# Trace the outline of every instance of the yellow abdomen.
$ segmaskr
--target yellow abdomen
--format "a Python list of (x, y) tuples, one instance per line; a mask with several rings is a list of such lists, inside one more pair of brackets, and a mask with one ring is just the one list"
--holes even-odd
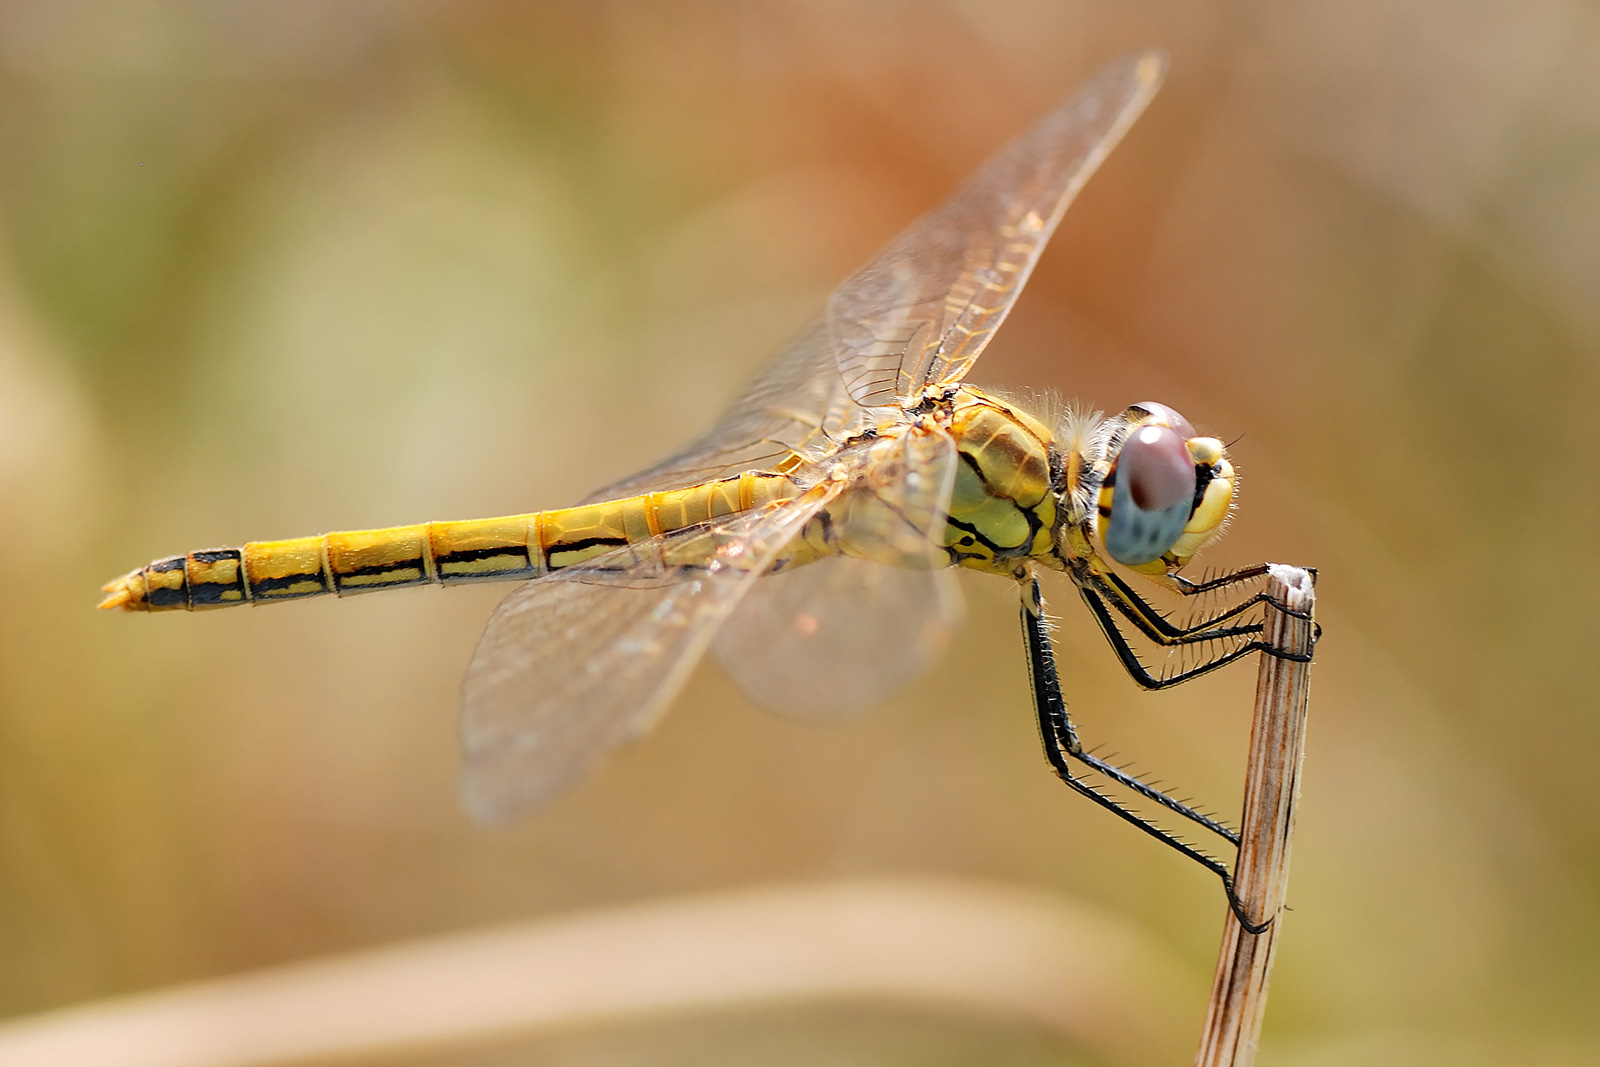
[(341, 595), (413, 585), (529, 579), (582, 562), (615, 548), (647, 541), (655, 536), (763, 507), (799, 495), (802, 489), (786, 475), (750, 472), (696, 486), (578, 507), (482, 520), (437, 522), (381, 529), (341, 532), (288, 540), (248, 543), (241, 547), (204, 550), (157, 560), (106, 585), (102, 608), (134, 611), (191, 610), (295, 599), (331, 593)]

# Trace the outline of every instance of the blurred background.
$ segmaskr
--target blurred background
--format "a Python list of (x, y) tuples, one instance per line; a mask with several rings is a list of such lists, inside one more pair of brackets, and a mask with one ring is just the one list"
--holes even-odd
[[(1318, 566), (1321, 622), (1300, 832), (1262, 1053), (1268, 1063), (1590, 1063), (1600, 1059), (1600, 697), (1589, 649), (1600, 345), (1600, 11), (1585, 3), (1059, 3), (379, 3), (14, 0), (0, 7), (0, 1018), (415, 937), (698, 891), (858, 876), (946, 873), (1046, 890), (1120, 916), (1192, 966), (1192, 1015), (1145, 1022), (1197, 1036), (1224, 907), (1213, 878), (1066, 793), (1040, 758), (1009, 583), (964, 574), (969, 620), (937, 671), (868, 716), (826, 729), (763, 717), (708, 664), (655, 732), (545, 811), (501, 831), (474, 826), (457, 808), (455, 718), (460, 671), (502, 587), (412, 591), (243, 612), (132, 617), (93, 611), (100, 583), (156, 556), (245, 540), (562, 506), (697, 434), (764, 357), (816, 313), (834, 283), (1101, 64), (1143, 45), (1171, 52), (1168, 85), (1080, 198), (972, 380), (983, 387), (1052, 389), (1108, 411), (1157, 398), (1236, 445), (1242, 510), (1203, 566), (1277, 560)], [(699, 1019), (523, 1043), (449, 1063), (1055, 1062), (1076, 1052), (1037, 1032), (931, 1013), (844, 1006)], [(1227, 813), (1237, 812), (1255, 670), (1242, 667), (1163, 695), (1138, 693), (1059, 580), (1061, 667), (1083, 733)]]

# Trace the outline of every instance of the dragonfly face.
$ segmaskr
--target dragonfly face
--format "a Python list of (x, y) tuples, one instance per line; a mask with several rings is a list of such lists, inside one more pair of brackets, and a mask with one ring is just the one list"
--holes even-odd
[[(464, 801), (480, 817), (501, 820), (552, 796), (579, 779), (602, 754), (646, 730), (713, 646), (728, 672), (757, 702), (807, 716), (871, 705), (935, 658), (960, 614), (951, 564), (1019, 581), (1037, 713), (1051, 762), (1069, 785), (1227, 878), (1226, 868), (1086, 787), (1065, 769), (1068, 757), (1236, 844), (1232, 832), (1081, 749), (1062, 702), (1034, 567), (1065, 570), (1135, 682), (1149, 689), (1173, 685), (1262, 649), (1255, 596), (1181, 627), (1150, 605), (1115, 572), (1117, 563), (1184, 595), (1261, 578), (1265, 565), (1195, 584), (1177, 573), (1222, 527), (1231, 511), (1236, 477), (1222, 445), (1163, 404), (1141, 403), (1112, 418), (1068, 414), (1056, 427), (963, 381), (1013, 305), (1068, 204), (1153, 96), (1165, 70), (1164, 56), (1148, 52), (1115, 64), (987, 162), (943, 204), (921, 218), (833, 292), (823, 316), (771, 362), (707, 433), (655, 466), (598, 491), (575, 507), (498, 518), (335, 533), (190, 553), (158, 560), (108, 584), (103, 607), (137, 611), (194, 610), (422, 585), (493, 581), (520, 582), (495, 611), (469, 665), (463, 688)], [(1127, 625), (1158, 648), (1192, 653), (1161, 674), (1147, 671), (1122, 630)]]
[(1105, 458), (1095, 469), (1105, 468), (1097, 500), (1100, 540), (1109, 556), (1130, 569), (1152, 575), (1173, 575), (1222, 530), (1232, 510), (1237, 478), (1222, 440), (1198, 435), (1188, 420), (1167, 406), (1147, 401), (1130, 407), (1121, 418), (1123, 423), (1109, 438)]

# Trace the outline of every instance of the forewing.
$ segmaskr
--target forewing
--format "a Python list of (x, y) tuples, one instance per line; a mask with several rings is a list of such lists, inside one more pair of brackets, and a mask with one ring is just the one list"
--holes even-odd
[(504, 820), (576, 783), (602, 754), (646, 730), (679, 690), (717, 628), (772, 559), (842, 487), (826, 483), (765, 513), (742, 515), (624, 547), (525, 584), (502, 601), (493, 614), (469, 665), (463, 689), (463, 798), (470, 812), (488, 821)]
[(1163, 55), (1151, 52), (1131, 57), (1103, 71), (1066, 104), (992, 158), (942, 205), (916, 222), (832, 294), (825, 317), (787, 346), (759, 373), (710, 430), (665, 461), (593, 492), (585, 502), (685, 486), (749, 470), (784, 470), (823, 453), (877, 420), (867, 409), (913, 400), (925, 385), (960, 380), (1006, 316), (1069, 202), (1155, 93), (1166, 67)]
[(824, 453), (862, 427), (866, 413), (846, 394), (825, 324), (819, 321), (779, 352), (746, 387), (709, 430), (676, 454), (645, 470), (595, 491), (584, 502), (602, 501), (645, 492), (684, 487), (749, 470), (787, 470), (801, 461)]
[(755, 703), (786, 715), (810, 718), (838, 716), (871, 706), (919, 675), (943, 648), (962, 611), (961, 597), (941, 543), (956, 460), (955, 444), (943, 432), (910, 430), (901, 438), (857, 447), (839, 460), (856, 468), (851, 486), (829, 509), (846, 549), (859, 554), (834, 556), (759, 580), (716, 636), (716, 652), (726, 672)]
[(1153, 96), (1165, 73), (1165, 55), (1152, 51), (1125, 58), (1100, 72), (1069, 101), (992, 157), (941, 205), (919, 219), (835, 291), (828, 304), (828, 322), (845, 386), (853, 400), (867, 408), (913, 403), (926, 385), (954, 382), (963, 377), (1007, 315), (1070, 202)]

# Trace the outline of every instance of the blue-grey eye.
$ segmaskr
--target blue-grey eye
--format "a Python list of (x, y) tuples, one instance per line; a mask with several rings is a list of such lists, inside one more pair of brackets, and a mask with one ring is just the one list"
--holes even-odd
[(1128, 566), (1137, 566), (1157, 560), (1173, 546), (1183, 531), (1193, 508), (1196, 484), (1195, 463), (1181, 434), (1168, 426), (1151, 423), (1135, 429), (1123, 445), (1114, 466), (1115, 487), (1109, 519), (1101, 535), (1105, 548), (1114, 560)]

